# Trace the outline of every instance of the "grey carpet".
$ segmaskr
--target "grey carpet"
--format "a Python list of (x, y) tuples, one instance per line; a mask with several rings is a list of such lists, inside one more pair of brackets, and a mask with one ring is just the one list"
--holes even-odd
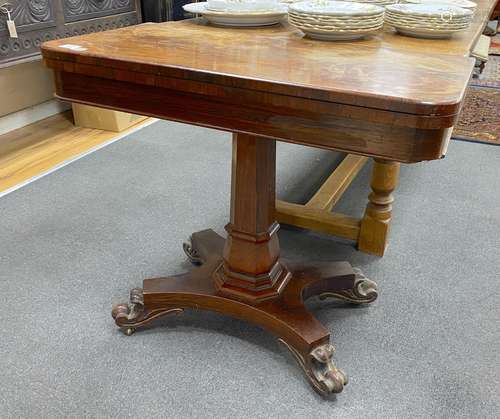
[[(286, 227), (279, 232), (284, 255), (307, 260), (349, 260), (378, 282), (381, 292), (379, 300), (371, 307), (353, 308), (329, 301), (310, 300), (309, 307), (333, 333), (338, 363), (350, 376), (350, 384), (334, 401), (324, 401), (312, 391), (290, 355), (268, 334), (244, 322), (205, 312), (188, 312), (162, 321), (127, 338), (116, 329), (110, 316), (111, 303), (126, 301), (128, 289), (140, 285), (142, 279), (190, 270), (180, 246), (189, 233), (211, 226), (221, 234), (228, 217), (230, 166), (230, 142), (228, 134), (172, 123), (160, 122), (0, 199), (1, 257), (0, 418), (432, 418), (498, 418), (500, 414), (500, 170), (500, 149), (491, 146), (453, 141), (444, 160), (403, 167), (396, 199), (391, 244), (383, 259), (356, 252), (350, 243)], [(340, 156), (320, 150), (280, 144), (278, 160), (279, 196), (299, 203), (310, 195), (312, 185), (318, 185)], [(365, 168), (341, 202), (341, 210), (361, 215), (367, 198), (369, 167)]]

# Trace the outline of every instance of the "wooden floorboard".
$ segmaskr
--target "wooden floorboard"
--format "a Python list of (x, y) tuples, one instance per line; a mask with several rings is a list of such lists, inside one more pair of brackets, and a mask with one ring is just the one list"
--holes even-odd
[(71, 111), (53, 116), (0, 136), (0, 194), (52, 170), (56, 167), (108, 142), (151, 122), (150, 118), (120, 133), (95, 129), (77, 127), (73, 125), (73, 119)]

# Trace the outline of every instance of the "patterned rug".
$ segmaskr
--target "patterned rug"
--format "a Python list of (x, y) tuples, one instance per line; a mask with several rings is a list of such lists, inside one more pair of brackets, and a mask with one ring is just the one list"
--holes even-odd
[(500, 146), (500, 90), (492, 88), (469, 86), (466, 95), (459, 122), (455, 127), (453, 133), (453, 138), (462, 140), (475, 141), (495, 144)]
[(478, 78), (472, 78), (470, 85), (475, 86), (492, 87), (500, 89), (500, 55), (489, 55), (489, 58), (482, 73)]
[(490, 46), (489, 53), (491, 55), (500, 55), (500, 35), (496, 35), (495, 37), (492, 37)]

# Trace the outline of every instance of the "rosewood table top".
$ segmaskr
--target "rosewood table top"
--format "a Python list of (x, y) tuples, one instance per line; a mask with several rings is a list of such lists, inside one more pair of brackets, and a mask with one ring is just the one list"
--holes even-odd
[[(41, 47), (47, 65), (56, 71), (57, 93), (61, 98), (234, 131), (251, 133), (304, 144), (408, 162), (442, 158), (453, 125), (456, 120), (474, 62), (467, 54), (486, 22), (486, 17), (493, 5), (493, 0), (481, 0), (473, 23), (468, 32), (455, 36), (450, 40), (424, 40), (401, 36), (389, 29), (369, 39), (353, 42), (321, 42), (304, 38), (300, 32), (285, 24), (264, 28), (221, 28), (207, 25), (203, 19), (142, 25), (47, 42)], [(171, 99), (178, 103), (183, 102), (174, 92), (195, 95), (203, 95), (212, 111), (209, 115), (192, 117), (169, 110), (132, 102), (151, 86), (169, 90)], [(253, 121), (235, 122), (220, 118), (241, 101), (255, 110)], [(111, 100), (118, 90), (128, 90), (129, 100)], [(76, 91), (76, 74), (83, 76), (78, 82), (88, 90), (87, 95)], [(354, 126), (354, 121), (362, 122), (366, 129)], [(294, 127), (294, 134), (287, 133), (287, 127)], [(324, 115), (321, 120), (310, 115)], [(105, 101), (100, 94), (107, 90)], [(259, 129), (254, 126), (255, 118), (259, 123)], [(98, 86), (104, 80), (114, 81)], [(213, 105), (213, 98), (222, 103)], [(207, 107), (198, 100), (198, 107)], [(96, 95), (91, 95), (94, 84)]]
[[(386, 32), (381, 36), (359, 42), (321, 42), (304, 38), (301, 32), (287, 25), (248, 29), (213, 27), (201, 19), (157, 24), (146, 24), (45, 43), (43, 49), (45, 58), (99, 66), (108, 69), (125, 69), (141, 74), (146, 78), (148, 74), (167, 76), (280, 94), (373, 108), (428, 115), (434, 114), (445, 115), (456, 113), (470, 74), (472, 62), (462, 50), (450, 55), (443, 41), (425, 41), (424, 46), (413, 39)], [(75, 44), (82, 48), (74, 50), (66, 48), (66, 44)], [(442, 47), (435, 47), (436, 42)]]
[[(494, 5), (495, 0), (480, 0), (473, 23), (468, 31), (449, 40), (426, 40), (400, 36), (387, 27), (381, 35), (355, 42), (320, 42), (303, 38), (301, 32), (287, 26), (248, 29), (222, 28), (206, 25), (202, 20), (138, 25), (117, 30), (44, 43), (44, 57), (90, 64), (98, 63), (108, 68), (127, 68), (142, 73), (160, 74), (249, 88), (342, 103), (421, 114), (448, 114), (456, 112), (470, 74), (468, 53), (483, 27), (486, 16)], [(82, 50), (69, 50), (60, 46), (69, 43), (79, 45)]]

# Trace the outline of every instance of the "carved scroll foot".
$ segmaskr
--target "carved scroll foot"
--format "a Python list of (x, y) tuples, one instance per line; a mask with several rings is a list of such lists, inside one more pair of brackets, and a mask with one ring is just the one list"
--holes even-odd
[(308, 354), (304, 356), (294, 348), (286, 343), (283, 339), (279, 340), (288, 348), (304, 371), (311, 384), (316, 391), (323, 396), (328, 396), (336, 393), (340, 393), (348, 382), (348, 378), (344, 371), (338, 369), (333, 361), (333, 356), (335, 352), (334, 346), (329, 343), (320, 345), (315, 348)]
[(354, 268), (355, 276), (356, 276), (353, 288), (348, 290), (344, 290), (335, 292), (326, 292), (319, 295), (319, 299), (323, 300), (327, 298), (335, 298), (343, 300), (353, 304), (364, 304), (373, 302), (378, 298), (377, 284), (373, 281), (365, 277), (359, 268)]
[(133, 334), (137, 328), (146, 324), (157, 318), (170, 314), (179, 313), (183, 311), (181, 308), (165, 308), (154, 310), (148, 310), (144, 308), (143, 292), (141, 288), (135, 288), (130, 291), (130, 299), (129, 303), (115, 305), (112, 310), (112, 316), (115, 320), (115, 322), (126, 335), (129, 336)]
[(202, 259), (197, 251), (193, 246), (192, 239), (190, 236), (183, 244), (183, 249), (190, 262), (195, 265), (200, 265), (203, 263)]

